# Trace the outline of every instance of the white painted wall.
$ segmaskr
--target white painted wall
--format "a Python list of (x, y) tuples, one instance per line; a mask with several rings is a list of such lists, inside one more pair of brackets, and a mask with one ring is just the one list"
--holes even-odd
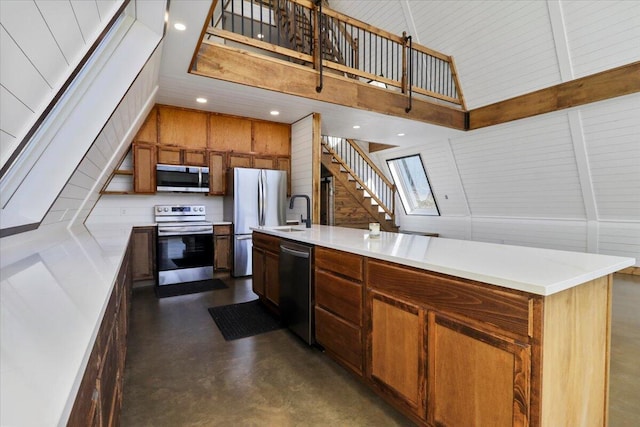
[(0, 42), (2, 53), (0, 80), (2, 109), (0, 107), (0, 165), (4, 165), (8, 158), (83, 57), (121, 5), (124, 0), (80, 1), (44, 0), (27, 1), (21, 0), (3, 0), (0, 4)]
[[(313, 131), (313, 116), (310, 115), (292, 124), (291, 129), (291, 189), (292, 195), (297, 194), (303, 194), (312, 196), (312, 153)], [(304, 200), (300, 199), (296, 199), (293, 210), (287, 209), (287, 218), (293, 220), (300, 220), (301, 214), (306, 220), (306, 205)]]

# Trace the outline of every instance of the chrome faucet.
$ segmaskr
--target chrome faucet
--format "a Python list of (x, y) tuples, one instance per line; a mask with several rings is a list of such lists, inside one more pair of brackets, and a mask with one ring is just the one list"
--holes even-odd
[(310, 197), (306, 195), (292, 195), (290, 200), (289, 209), (293, 209), (294, 204), (294, 200), (301, 197), (306, 199), (306, 213), (307, 217), (306, 220), (300, 219), (305, 222), (306, 226), (306, 228), (311, 228)]

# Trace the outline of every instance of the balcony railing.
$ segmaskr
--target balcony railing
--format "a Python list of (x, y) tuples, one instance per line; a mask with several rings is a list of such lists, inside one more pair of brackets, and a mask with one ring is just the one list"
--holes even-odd
[(272, 56), (313, 67), (319, 71), (319, 90), (322, 85), (322, 72), (330, 72), (334, 75), (338, 74), (387, 89), (404, 93), (408, 98), (408, 110), (411, 106), (411, 96), (418, 95), (456, 105), (466, 109), (452, 57), (413, 43), (407, 34), (397, 35), (377, 28), (308, 0), (214, 0), (209, 23), (203, 38), (203, 43), (237, 43), (259, 49)]

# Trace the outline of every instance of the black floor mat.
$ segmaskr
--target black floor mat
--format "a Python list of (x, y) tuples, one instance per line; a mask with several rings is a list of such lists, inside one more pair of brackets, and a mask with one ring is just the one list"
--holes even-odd
[(253, 300), (248, 302), (223, 306), (213, 307), (207, 309), (226, 340), (229, 341), (247, 337), (279, 329), (283, 327), (280, 321), (271, 313), (257, 300)]
[(156, 286), (156, 294), (159, 298), (175, 296), (196, 293), (215, 290), (225, 289), (229, 287), (220, 279), (211, 279), (207, 280), (198, 281), (168, 285)]

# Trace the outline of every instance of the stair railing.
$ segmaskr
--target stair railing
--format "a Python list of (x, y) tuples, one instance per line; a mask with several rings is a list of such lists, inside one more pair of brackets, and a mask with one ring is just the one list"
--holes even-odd
[(213, 0), (210, 25), (205, 30), (202, 42), (212, 44), (217, 37), (261, 49), (286, 59), (321, 70), (328, 69), (364, 82), (370, 82), (387, 90), (399, 91), (409, 96), (422, 96), (450, 103), (466, 109), (453, 59), (449, 56), (412, 42), (406, 43), (410, 38), (388, 32), (330, 9), (323, 2), (320, 13), (320, 3), (314, 0)]
[(353, 140), (342, 138), (327, 136), (322, 136), (322, 144), (324, 149), (342, 166), (385, 213), (391, 220), (395, 220), (395, 199), (396, 187), (369, 158), (363, 150)]

